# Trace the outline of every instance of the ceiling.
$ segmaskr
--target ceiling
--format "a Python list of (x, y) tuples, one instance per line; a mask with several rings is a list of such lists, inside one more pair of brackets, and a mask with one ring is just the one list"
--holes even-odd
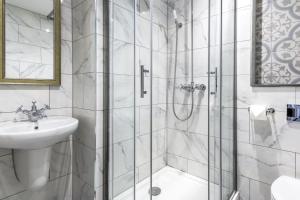
[(10, 4), (18, 7), (23, 8), (27, 10), (47, 16), (53, 9), (53, 1), (55, 0), (5, 0), (6, 4)]

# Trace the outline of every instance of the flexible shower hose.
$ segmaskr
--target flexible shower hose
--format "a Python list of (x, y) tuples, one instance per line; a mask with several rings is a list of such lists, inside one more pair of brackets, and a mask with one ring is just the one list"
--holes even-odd
[(181, 121), (185, 121), (189, 119), (192, 116), (194, 108), (194, 92), (192, 89), (192, 106), (190, 111), (189, 112), (188, 116), (184, 118), (179, 117), (176, 112), (175, 107), (175, 98), (176, 84), (177, 68), (178, 50), (178, 34), (179, 26), (180, 26), (177, 21), (175, 21), (176, 25), (176, 33), (175, 56), (174, 75), (173, 92), (172, 103), (173, 113), (176, 118)]

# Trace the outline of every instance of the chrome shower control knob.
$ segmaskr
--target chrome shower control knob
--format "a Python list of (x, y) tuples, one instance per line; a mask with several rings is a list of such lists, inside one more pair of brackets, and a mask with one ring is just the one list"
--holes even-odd
[(205, 91), (206, 89), (206, 85), (202, 84), (196, 84), (195, 87), (195, 89), (202, 91)]

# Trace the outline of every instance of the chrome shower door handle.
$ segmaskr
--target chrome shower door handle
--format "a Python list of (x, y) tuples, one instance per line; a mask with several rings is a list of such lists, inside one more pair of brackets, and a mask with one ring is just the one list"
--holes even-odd
[(211, 75), (215, 75), (215, 91), (210, 92), (211, 95), (216, 95), (217, 94), (218, 84), (218, 68), (216, 67), (214, 72), (210, 72)]
[(141, 87), (140, 85), (141, 98), (144, 98), (144, 95), (147, 94), (147, 91), (145, 91), (145, 73), (149, 73), (149, 70), (146, 70), (144, 65), (141, 65), (140, 68), (140, 81), (141, 79), (140, 83)]

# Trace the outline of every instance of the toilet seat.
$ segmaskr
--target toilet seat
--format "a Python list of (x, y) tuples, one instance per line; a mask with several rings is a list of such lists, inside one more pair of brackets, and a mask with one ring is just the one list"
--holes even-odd
[(272, 183), (271, 188), (271, 194), (272, 200), (299, 200), (300, 198), (300, 180), (298, 179), (286, 176), (281, 176)]

